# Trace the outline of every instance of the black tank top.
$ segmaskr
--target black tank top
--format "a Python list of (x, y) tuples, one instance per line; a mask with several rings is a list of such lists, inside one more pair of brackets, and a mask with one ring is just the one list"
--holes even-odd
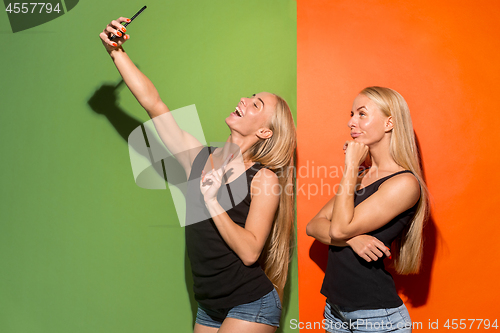
[[(247, 267), (232, 249), (227, 245), (218, 231), (213, 220), (209, 218), (200, 222), (189, 224), (198, 216), (210, 216), (205, 206), (200, 189), (199, 181), (193, 181), (199, 178), (209, 156), (211, 148), (203, 148), (194, 161), (188, 183), (186, 205), (187, 210), (186, 217), (187, 223), (185, 233), (187, 252), (190, 260), (194, 285), (195, 299), (203, 306), (211, 308), (228, 308), (255, 301), (273, 290), (274, 286), (257, 263)], [(219, 190), (218, 195), (219, 202), (225, 209), (230, 218), (239, 226), (244, 227), (249, 210), (251, 200), (250, 185), (254, 176), (262, 167), (261, 163), (256, 163), (236, 179), (227, 185), (223, 184)], [(244, 196), (237, 198), (238, 195), (234, 189), (245, 187)], [(223, 199), (228, 196), (230, 200)]]
[[(385, 270), (383, 258), (370, 262), (360, 257), (349, 247), (343, 247), (329, 246), (327, 267), (321, 291), (329, 303), (339, 305), (350, 311), (365, 309), (393, 308), (404, 304), (397, 293), (391, 274)], [(399, 215), (382, 227), (366, 234), (374, 236), (381, 241), (388, 247), (399, 236), (403, 230), (411, 221), (416, 211), (418, 203)], [(355, 207), (377, 191), (380, 185), (388, 179), (399, 174), (412, 171), (404, 170), (382, 178), (356, 192), (354, 196)]]

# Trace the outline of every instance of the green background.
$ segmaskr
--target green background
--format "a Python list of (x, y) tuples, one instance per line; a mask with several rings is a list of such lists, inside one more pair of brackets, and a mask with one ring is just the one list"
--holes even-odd
[[(240, 98), (261, 91), (277, 93), (286, 99), (296, 116), (296, 1), (156, 1), (141, 3), (125, 0), (120, 2), (102, 1), (83, 1), (63, 16), (42, 25), (13, 34), (5, 12), (0, 13), (0, 40), (2, 47), (0, 66), (1, 157), (0, 218), (0, 333), (27, 332), (188, 332), (192, 330), (194, 308), (184, 246), (184, 230), (180, 227), (169, 190), (145, 190), (134, 183), (126, 139), (131, 131), (149, 118), (125, 85), (116, 86), (120, 81), (120, 77), (98, 36), (108, 22), (121, 16), (131, 16), (145, 4), (149, 7), (127, 28), (131, 38), (123, 46), (131, 58), (156, 86), (162, 98), (172, 110), (195, 103), (208, 142), (225, 141), (229, 133), (223, 119), (233, 110)], [(297, 265), (295, 253), (281, 323), (283, 332), (292, 331), (286, 323), (298, 316)]]

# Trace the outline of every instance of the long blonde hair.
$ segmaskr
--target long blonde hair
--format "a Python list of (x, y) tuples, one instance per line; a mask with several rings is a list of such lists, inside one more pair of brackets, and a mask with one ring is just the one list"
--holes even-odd
[(296, 145), (296, 132), (295, 127), (289, 106), (283, 98), (276, 95), (277, 99), (276, 109), (268, 124), (273, 133), (271, 137), (264, 140), (260, 140), (247, 151), (248, 155), (252, 161), (259, 162), (265, 167), (275, 172), (279, 179), (280, 191), (279, 204), (274, 219), (272, 229), (259, 259), (265, 273), (277, 289), (279, 296), (283, 300), (283, 293), (286, 282), (294, 241), (295, 230), (294, 225), (294, 158), (293, 158)]
[(429, 211), (429, 195), (427, 187), (423, 179), (418, 150), (409, 109), (407, 104), (403, 97), (397, 92), (389, 88), (373, 86), (363, 89), (360, 93), (371, 99), (387, 117), (392, 116), (394, 124), (390, 142), (390, 152), (391, 156), (396, 163), (403, 168), (411, 171), (418, 180), (420, 185), (420, 198), (418, 203), (417, 210), (410, 224), (403, 232), (402, 237), (396, 239), (395, 243), (396, 247), (394, 264), (397, 272), (401, 274), (411, 274), (418, 273), (421, 265), (423, 246), (423, 227)]

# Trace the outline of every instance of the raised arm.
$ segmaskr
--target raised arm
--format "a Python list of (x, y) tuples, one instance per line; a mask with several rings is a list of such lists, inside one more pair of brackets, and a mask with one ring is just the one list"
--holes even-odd
[[(153, 84), (135, 65), (124, 50), (122, 44), (131, 37), (125, 33), (127, 29), (120, 24), (129, 20), (125, 17), (121, 17), (111, 22), (107, 26), (99, 35), (103, 44), (127, 86), (138, 101), (152, 119), (158, 133), (167, 148), (178, 160), (184, 168), (188, 176), (193, 162), (194, 158), (201, 148), (201, 144), (195, 137), (181, 129), (176, 122), (165, 103), (161, 99), (157, 90)], [(120, 37), (113, 40), (108, 40), (112, 33)]]

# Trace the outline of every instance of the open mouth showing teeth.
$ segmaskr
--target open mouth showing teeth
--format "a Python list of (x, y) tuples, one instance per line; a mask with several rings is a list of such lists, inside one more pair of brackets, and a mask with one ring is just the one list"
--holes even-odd
[(243, 117), (243, 113), (240, 111), (238, 107), (236, 107), (234, 112), (237, 116), (242, 117)]

